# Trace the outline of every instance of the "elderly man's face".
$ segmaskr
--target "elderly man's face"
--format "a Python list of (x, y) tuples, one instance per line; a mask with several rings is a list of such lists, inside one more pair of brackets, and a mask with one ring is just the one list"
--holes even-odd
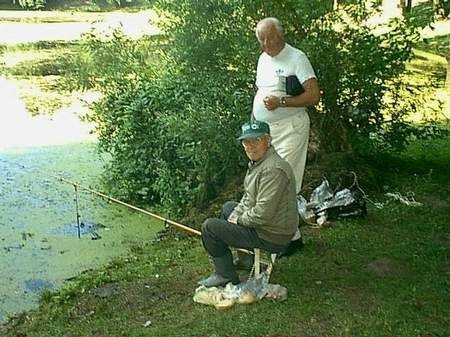
[(261, 159), (265, 154), (270, 146), (270, 136), (266, 135), (265, 136), (261, 136), (254, 138), (246, 139), (242, 141), (242, 144), (248, 158), (253, 161), (257, 161)]
[(283, 48), (285, 43), (284, 38), (277, 30), (273, 24), (266, 24), (259, 28), (258, 35), (258, 39), (261, 49), (265, 52), (272, 57), (276, 56)]

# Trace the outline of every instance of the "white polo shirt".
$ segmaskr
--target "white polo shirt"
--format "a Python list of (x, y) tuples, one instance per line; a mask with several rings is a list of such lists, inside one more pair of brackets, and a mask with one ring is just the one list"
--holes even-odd
[(260, 55), (257, 66), (256, 85), (258, 89), (253, 102), (253, 114), (257, 120), (269, 122), (274, 122), (297, 115), (301, 113), (306, 113), (306, 108), (302, 107), (280, 107), (272, 111), (267, 110), (264, 105), (263, 98), (269, 95), (282, 96), (286, 96), (286, 92), (285, 88), (287, 76), (296, 75), (301, 84), (311, 78), (317, 78), (311, 64), (306, 55), (301, 51), (286, 43), (283, 49), (276, 56), (272, 57), (264, 52)]

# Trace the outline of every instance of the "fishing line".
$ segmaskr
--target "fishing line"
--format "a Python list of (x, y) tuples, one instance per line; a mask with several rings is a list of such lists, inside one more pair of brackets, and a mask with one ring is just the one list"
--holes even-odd
[(74, 186), (75, 192), (75, 200), (76, 210), (76, 214), (77, 232), (78, 238), (79, 240), (81, 236), (80, 219), (81, 216), (79, 212), (78, 197), (78, 188), (75, 184)]

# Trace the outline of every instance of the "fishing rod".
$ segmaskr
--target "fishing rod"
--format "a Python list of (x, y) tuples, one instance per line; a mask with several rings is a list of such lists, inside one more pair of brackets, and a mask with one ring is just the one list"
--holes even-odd
[[(157, 219), (163, 221), (165, 225), (169, 224), (195, 235), (201, 236), (201, 232), (191, 227), (184, 225), (151, 212), (120, 200), (110, 196), (104, 193), (82, 185), (77, 182), (72, 181), (68, 179), (54, 174), (44, 173), (40, 169), (34, 168), (42, 174), (46, 176), (71, 185), (74, 187), (76, 195), (78, 193), (78, 189), (80, 189), (108, 200), (139, 212)], [(0, 158), (1, 161), (8, 162), (20, 166), (21, 169), (26, 169), (26, 166), (21, 164)], [(255, 253), (246, 249), (241, 248), (237, 248), (236, 250), (252, 255)], [(80, 215), (79, 216), (78, 201), (76, 201), (77, 217), (77, 223), (78, 223)], [(80, 225), (78, 225), (78, 234), (80, 230)]]
[[(75, 189), (79, 188), (88, 192), (99, 196), (108, 200), (142, 213), (148, 215), (164, 222), (165, 225), (168, 224), (172, 225), (193, 234), (200, 236), (203, 234), (200, 231), (193, 228), (163, 217), (159, 215), (133, 205), (127, 203), (118, 199), (112, 197), (103, 193), (82, 185), (78, 183), (65, 178), (58, 176), (54, 176), (59, 180), (66, 183), (73, 185)], [(253, 251), (242, 248), (235, 248), (239, 251), (247, 254), (254, 255)]]
[[(188, 232), (196, 235), (201, 236), (201, 232), (191, 227), (181, 224), (169, 219), (165, 218), (161, 216), (138, 207), (127, 203), (120, 200), (112, 197), (88, 187), (86, 187), (78, 183), (62, 177), (58, 176), (53, 176), (60, 181), (73, 185), (75, 189), (79, 188), (93, 194), (97, 195), (110, 201), (132, 209), (160, 220), (164, 222), (164, 224), (170, 224)], [(247, 254), (254, 255), (253, 251), (242, 248), (236, 248), (236, 250)]]
[(155, 218), (164, 222), (164, 224), (170, 224), (186, 231), (200, 236), (201, 232), (188, 226), (181, 224), (169, 219), (165, 218), (161, 216), (138, 207), (127, 203), (120, 200), (112, 197), (88, 187), (86, 187), (78, 183), (65, 178), (59, 176), (55, 176), (55, 178), (62, 182), (64, 182), (73, 185), (75, 189), (81, 189), (93, 194), (97, 195), (110, 201), (127, 207), (137, 211)]
[[(101, 197), (110, 201), (132, 209), (155, 218), (164, 222), (164, 224), (169, 224), (175, 226), (188, 232), (200, 236), (201, 232), (195, 229), (166, 218), (133, 205), (127, 203), (98, 191), (88, 187), (84, 186), (77, 182), (70, 180), (59, 175), (56, 175), (48, 172), (44, 172), (38, 168), (32, 167), (31, 169), (37, 171), (41, 174), (49, 178), (55, 179), (62, 182), (72, 185), (75, 189), (76, 199), (75, 198), (76, 203), (77, 223), (79, 223), (80, 213), (79, 215), (78, 194), (78, 189), (80, 189)], [(0, 161), (14, 165), (18, 167), (23, 170), (30, 170), (30, 167), (27, 167), (21, 163), (0, 158)]]
[[(150, 216), (155, 218), (164, 222), (165, 225), (168, 224), (172, 225), (193, 234), (200, 236), (203, 234), (200, 231), (193, 228), (163, 217), (159, 215), (133, 205), (127, 203), (118, 199), (112, 197), (103, 193), (82, 185), (78, 183), (62, 177), (55, 176), (58, 180), (69, 184), (73, 185), (75, 189), (79, 188), (88, 192), (94, 194), (123, 206), (128, 207), (134, 210)], [(254, 255), (253, 251), (242, 248), (235, 248), (239, 251), (247, 254)]]

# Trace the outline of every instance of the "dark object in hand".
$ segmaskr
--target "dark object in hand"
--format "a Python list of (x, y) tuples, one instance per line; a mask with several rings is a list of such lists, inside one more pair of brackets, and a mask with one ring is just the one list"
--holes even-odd
[(286, 92), (288, 95), (295, 96), (299, 95), (305, 91), (302, 85), (299, 81), (296, 75), (293, 75), (286, 77)]

